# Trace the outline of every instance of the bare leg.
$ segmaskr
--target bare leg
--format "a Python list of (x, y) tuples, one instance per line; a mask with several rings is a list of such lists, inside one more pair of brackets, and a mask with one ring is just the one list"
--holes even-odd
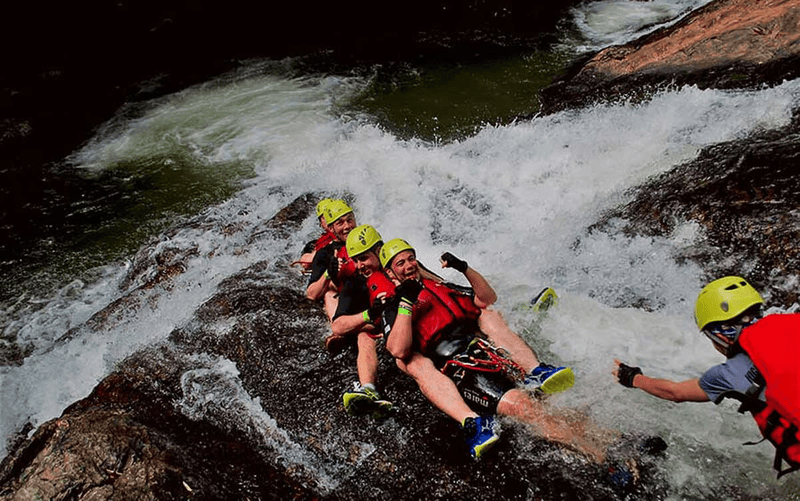
[(531, 370), (539, 365), (539, 360), (534, 352), (519, 335), (511, 330), (499, 312), (490, 309), (486, 309), (481, 312), (479, 319), (479, 327), (489, 338), (495, 346), (504, 348), (510, 355), (511, 359), (522, 367), (526, 372), (530, 372)]
[(336, 311), (338, 304), (338, 293), (332, 290), (326, 290), (323, 297), (325, 312), (331, 322)]
[(376, 384), (378, 368), (377, 345), (375, 339), (370, 336), (366, 331), (360, 331), (357, 336), (357, 346), (358, 350), (357, 361), (357, 368), (359, 381), (362, 386), (366, 384)]
[(432, 361), (428, 358), (415, 352), (409, 360), (405, 361), (399, 359), (395, 360), (399, 368), (414, 379), (425, 397), (436, 407), (460, 424), (468, 417), (478, 417), (477, 413), (471, 410), (464, 401), (453, 381), (436, 369)]
[(551, 441), (560, 443), (598, 463), (603, 462), (605, 455), (605, 449), (618, 434), (610, 430), (601, 429), (591, 423), (588, 417), (573, 410), (554, 413), (547, 409), (545, 404), (531, 396), (530, 393), (517, 389), (512, 389), (505, 394), (498, 405), (497, 414), (512, 417), (533, 427), (536, 433)]

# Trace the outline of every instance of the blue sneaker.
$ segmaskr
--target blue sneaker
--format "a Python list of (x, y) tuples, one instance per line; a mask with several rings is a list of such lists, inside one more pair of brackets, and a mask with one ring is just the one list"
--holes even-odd
[(530, 374), (526, 376), (524, 383), (525, 385), (549, 394), (560, 392), (571, 388), (574, 384), (574, 374), (571, 368), (567, 367), (556, 367), (542, 363), (532, 370)]
[(466, 443), (471, 456), (476, 459), (480, 457), (493, 447), (500, 437), (494, 430), (494, 420), (491, 416), (485, 417), (480, 416), (476, 418), (466, 418), (461, 426), (464, 433)]
[(609, 484), (616, 490), (622, 492), (631, 489), (637, 485), (639, 481), (639, 472), (636, 463), (630, 460), (625, 463), (620, 463), (614, 464), (608, 467), (607, 476), (606, 478)]

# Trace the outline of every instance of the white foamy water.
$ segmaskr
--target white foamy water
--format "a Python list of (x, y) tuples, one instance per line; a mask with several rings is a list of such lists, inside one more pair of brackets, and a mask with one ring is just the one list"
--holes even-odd
[(586, 51), (597, 50), (610, 45), (626, 43), (651, 32), (660, 27), (672, 24), (678, 21), (686, 14), (709, 3), (712, 0), (649, 0), (645, 1), (629, 0), (598, 0), (583, 4), (572, 9), (573, 22), (583, 39), (571, 41), (579, 50)]
[[(522, 332), (532, 319), (514, 306), (529, 300), (544, 284), (556, 288), (562, 303), (526, 336), (548, 362), (570, 364), (579, 378), (575, 388), (553, 399), (556, 405), (584, 407), (603, 424), (625, 430), (661, 434), (671, 445), (664, 465), (677, 497), (714, 498), (714, 487), (733, 483), (753, 495), (771, 488), (788, 496), (800, 491), (797, 478), (774, 481), (771, 445), (742, 447), (742, 442), (759, 438), (752, 419), (736, 414), (734, 405), (672, 404), (619, 386), (609, 374), (615, 357), (642, 367), (650, 375), (676, 379), (694, 378), (721, 359), (695, 329), (690, 312), (701, 285), (700, 270), (691, 264), (678, 264), (672, 257), (702, 237), (701, 229), (688, 224), (667, 238), (630, 238), (616, 232), (587, 234), (586, 229), (606, 211), (627, 200), (629, 188), (694, 157), (704, 146), (787, 124), (800, 99), (800, 80), (758, 92), (726, 92), (688, 88), (657, 95), (648, 104), (619, 104), (563, 113), (503, 127), (488, 127), (463, 142), (441, 145), (398, 139), (381, 131), (366, 117), (336, 117), (331, 111), (366, 83), (357, 79), (332, 78), (295, 80), (260, 76), (191, 89), (158, 101), (145, 116), (119, 124), (74, 157), (81, 168), (96, 170), (121, 159), (140, 160), (175, 152), (193, 154), (204, 169), (239, 161), (253, 166), (255, 176), (234, 198), (207, 211), (204, 219), (217, 225), (184, 228), (161, 238), (161, 245), (198, 249), (171, 289), (149, 291), (147, 299), (99, 332), (80, 327), (87, 318), (125, 293), (117, 288), (125, 265), (109, 265), (98, 282), (90, 285), (75, 283), (47, 306), (14, 326), (35, 349), (22, 366), (0, 368), (0, 438), (7, 437), (27, 421), (40, 425), (86, 394), (126, 355), (160, 340), (185, 323), (224, 278), (268, 256), (286, 254), (286, 242), (265, 239), (248, 245), (248, 230), (267, 220), (297, 196), (314, 191), (354, 193), (358, 222), (374, 224), (386, 239), (403, 236), (417, 248), (420, 259), (433, 267), (444, 250), (462, 257), (489, 279), (500, 295), (499, 307), (512, 325)], [(264, 430), (266, 447), (290, 444), (294, 464), (307, 457), (236, 383), (236, 372), (220, 360), (208, 374), (224, 374), (235, 408), (251, 413), (252, 428)], [(211, 415), (203, 400), (205, 372), (186, 375), (186, 408), (190, 414)], [(310, 217), (291, 245), (291, 258), (319, 231)], [(683, 10), (684, 3), (596, 2), (654, 10), (660, 4)], [(645, 298), (656, 310), (611, 307), (632, 297)], [(326, 465), (318, 485), (329, 486), (330, 476), (339, 473), (334, 465)], [(236, 223), (246, 230), (231, 234), (218, 229)], [(456, 281), (461, 277), (445, 269), (443, 275)], [(620, 26), (605, 29), (619, 37)]]
[[(557, 404), (586, 406), (602, 423), (619, 428), (657, 433), (670, 439), (670, 468), (678, 485), (712, 484), (746, 464), (757, 485), (773, 485), (768, 446), (744, 449), (739, 443), (756, 437), (754, 425), (728, 408), (705, 405), (673, 405), (618, 386), (609, 374), (614, 356), (641, 366), (650, 374), (679, 379), (695, 377), (720, 359), (692, 325), (691, 306), (701, 284), (697, 267), (677, 264), (671, 257), (698, 237), (700, 229), (686, 226), (670, 238), (629, 238), (615, 233), (585, 233), (602, 212), (626, 200), (626, 189), (693, 157), (703, 146), (786, 124), (800, 94), (800, 81), (754, 93), (705, 91), (689, 88), (657, 96), (647, 104), (598, 107), (546, 117), (506, 127), (488, 127), (466, 141), (445, 145), (398, 140), (363, 120), (330, 116), (330, 105), (360, 83), (346, 80), (280, 81), (266, 77), (228, 87), (190, 90), (169, 99), (117, 136), (99, 139), (85, 154), (95, 169), (111, 151), (114, 156), (139, 155), (166, 147), (152, 136), (151, 126), (161, 128), (210, 159), (235, 156), (254, 165), (257, 175), (235, 198), (208, 211), (206, 219), (223, 225), (239, 223), (250, 229), (269, 218), (295, 197), (312, 190), (355, 193), (358, 221), (375, 225), (385, 238), (404, 237), (415, 245), (423, 262), (434, 264), (445, 249), (459, 255), (488, 277), (501, 295), (500, 308), (520, 331), (530, 319), (512, 307), (529, 299), (543, 285), (552, 285), (563, 299), (529, 341), (551, 361), (573, 365), (580, 380), (575, 389), (556, 399)], [(184, 323), (223, 278), (268, 255), (285, 253), (285, 242), (261, 240), (245, 252), (247, 232), (230, 235), (204, 227), (179, 230), (160, 245), (196, 246), (198, 253), (170, 291), (155, 291), (147, 304), (99, 334), (83, 328), (58, 341), (59, 336), (120, 295), (112, 272), (105, 281), (82, 289), (77, 285), (34, 316), (21, 332), (38, 347), (20, 368), (2, 368), (2, 433), (7, 436), (28, 419), (39, 425), (85, 394), (127, 354), (163, 338)], [(608, 306), (634, 294), (661, 308), (653, 312)], [(294, 254), (318, 231), (311, 217), (292, 245)], [(193, 120), (187, 128), (183, 106), (191, 107)]]

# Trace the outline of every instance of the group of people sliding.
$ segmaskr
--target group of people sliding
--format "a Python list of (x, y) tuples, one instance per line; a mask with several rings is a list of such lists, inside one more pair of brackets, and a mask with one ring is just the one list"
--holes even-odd
[(377, 388), (378, 366), (378, 340), (384, 338), (386, 348), (395, 359), (398, 367), (415, 381), (427, 399), (461, 426), (469, 453), (477, 459), (499, 440), (493, 415), (512, 416), (534, 426), (537, 432), (551, 440), (560, 442), (598, 461), (603, 459), (603, 447), (589, 433), (577, 432), (574, 423), (550, 412), (537, 396), (566, 390), (574, 384), (574, 374), (569, 367), (556, 367), (540, 362), (536, 354), (506, 323), (498, 312), (489, 308), (497, 299), (496, 293), (483, 276), (462, 260), (449, 253), (442, 254), (441, 265), (463, 273), (470, 287), (448, 283), (417, 261), (414, 248), (402, 238), (385, 241), (371, 225), (357, 225), (352, 208), (343, 200), (324, 199), (317, 205), (317, 215), (325, 234), (307, 246), (303, 259), (310, 273), (306, 296), (322, 302), (331, 321), (331, 333), (324, 344), (333, 353), (355, 337), (358, 352), (357, 363), (358, 383), (342, 397), (348, 413), (382, 417), (392, 412), (393, 404), (382, 398)]
[[(357, 225), (352, 208), (342, 199), (323, 199), (317, 206), (317, 216), (324, 233), (317, 241), (308, 244), (300, 261), (310, 274), (306, 297), (322, 302), (331, 322), (331, 332), (325, 343), (328, 350), (338, 352), (346, 344), (356, 339), (358, 384), (342, 396), (348, 413), (386, 417), (394, 406), (378, 392), (378, 341), (382, 338), (400, 370), (411, 377), (429, 402), (460, 424), (469, 454), (478, 459), (500, 439), (492, 416), (505, 415), (531, 425), (538, 434), (596, 462), (603, 462), (608, 445), (620, 435), (596, 428), (580, 413), (560, 413), (548, 407), (543, 396), (566, 390), (574, 384), (574, 374), (569, 367), (556, 367), (540, 362), (535, 352), (509, 327), (498, 312), (490, 308), (498, 296), (483, 276), (448, 251), (441, 255), (441, 267), (455, 269), (464, 275), (470, 287), (448, 283), (417, 261), (414, 247), (400, 237), (385, 241), (371, 225)], [(741, 277), (726, 277), (710, 284), (700, 293), (695, 312), (697, 325), (729, 360), (709, 370), (702, 378), (681, 382), (645, 377), (640, 369), (617, 361), (612, 373), (623, 386), (639, 388), (657, 397), (675, 401), (721, 401), (724, 396), (735, 396), (747, 404), (741, 407), (752, 411), (764, 436), (778, 448), (775, 466), (780, 470), (781, 461), (786, 461), (792, 470), (800, 468), (800, 370), (797, 361), (800, 351), (800, 314), (770, 315), (761, 320), (762, 297)]]

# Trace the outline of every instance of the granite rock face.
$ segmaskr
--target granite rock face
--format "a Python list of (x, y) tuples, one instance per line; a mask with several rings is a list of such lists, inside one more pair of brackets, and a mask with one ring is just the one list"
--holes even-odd
[(716, 0), (691, 13), (674, 25), (664, 28), (624, 45), (609, 47), (578, 62), (552, 85), (542, 91), (543, 113), (626, 96), (645, 96), (657, 88), (667, 86), (696, 85), (701, 88), (733, 89), (772, 85), (800, 76), (800, 0)]

